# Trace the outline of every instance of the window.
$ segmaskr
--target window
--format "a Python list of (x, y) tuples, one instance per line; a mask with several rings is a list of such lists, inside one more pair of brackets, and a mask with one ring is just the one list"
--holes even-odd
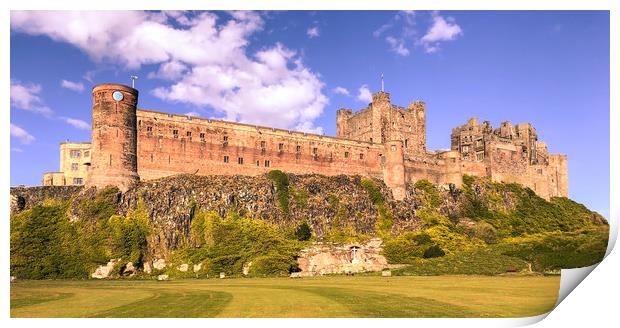
[(265, 149), (266, 147), (266, 143), (265, 141), (261, 141), (260, 145), (261, 149)]
[(318, 148), (316, 147), (315, 146), (312, 150), (312, 154), (316, 156), (318, 153)]
[(265, 160), (264, 162), (264, 166), (266, 167), (270, 167), (270, 161), (269, 160)]
[(229, 136), (225, 135), (223, 137), (223, 145), (224, 147), (228, 145), (228, 137)]
[(82, 185), (83, 183), (83, 179), (81, 178), (73, 178), (73, 184), (76, 185)]
[(70, 157), (73, 158), (79, 158), (81, 154), (80, 150), (70, 150)]
[(74, 171), (78, 171), (79, 168), (79, 164), (77, 163), (72, 163), (71, 166), (71, 170)]
[(301, 146), (297, 145), (296, 148), (296, 152), (299, 153), (301, 152)]
[(256, 162), (256, 166), (260, 166), (260, 162), (258, 159)]
[(484, 158), (484, 153), (482, 152), (478, 153), (477, 154), (477, 159), (478, 161), (482, 161)]
[(175, 129), (174, 131), (173, 129), (173, 136), (174, 138), (178, 138), (178, 135), (179, 131)]
[(201, 141), (205, 141), (205, 133), (200, 133), (200, 136), (199, 134)]
[(364, 159), (364, 154), (362, 153), (359, 154), (359, 159), (362, 160)]
[(153, 130), (152, 126), (148, 126), (146, 129), (148, 135), (151, 135)]
[(84, 157), (89, 157), (90, 156), (90, 152), (88, 151), (84, 151)]
[(243, 163), (243, 158), (242, 157), (238, 157), (238, 164), (242, 165)]
[(283, 143), (279, 143), (278, 146), (279, 151), (281, 151), (281, 153), (284, 149), (284, 145)]
[(224, 156), (224, 163), (228, 163), (229, 161), (229, 156)]
[(344, 154), (345, 158), (348, 158), (349, 156), (349, 152), (345, 152)]
[(186, 136), (189, 137), (187, 138), (191, 140), (192, 136), (192, 132), (191, 131), (187, 131)]
[(408, 146), (408, 139), (405, 139), (404, 145), (405, 143), (405, 148), (409, 147)]
[(373, 138), (371, 136), (370, 141), (372, 144), (373, 142)]

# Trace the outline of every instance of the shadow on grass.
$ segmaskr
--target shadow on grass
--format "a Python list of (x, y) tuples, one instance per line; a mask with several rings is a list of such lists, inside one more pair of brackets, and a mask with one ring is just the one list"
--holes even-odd
[(189, 318), (214, 317), (232, 300), (232, 295), (229, 293), (213, 291), (189, 292), (162, 292), (154, 290), (154, 296), (149, 298), (128, 304), (91, 315), (91, 317), (120, 318)]
[(64, 299), (74, 295), (71, 293), (50, 293), (46, 294), (31, 295), (26, 297), (11, 299), (10, 304), (10, 308), (14, 309), (22, 307), (30, 306), (42, 303)]
[(338, 288), (322, 288), (305, 287), (299, 289), (313, 293), (339, 303), (348, 308), (356, 317), (377, 318), (414, 318), (437, 317), (479, 317), (480, 313), (475, 312), (463, 307), (422, 297), (409, 297), (400, 295), (385, 293), (379, 293)]

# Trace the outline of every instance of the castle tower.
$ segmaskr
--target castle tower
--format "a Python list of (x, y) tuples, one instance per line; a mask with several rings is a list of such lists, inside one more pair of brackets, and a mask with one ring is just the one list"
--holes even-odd
[(372, 138), (375, 142), (382, 143), (386, 142), (386, 140), (389, 140), (389, 117), (391, 108), (390, 97), (389, 93), (381, 91), (372, 95), (372, 101), (371, 105), (372, 109)]
[(383, 179), (385, 183), (392, 191), (393, 195), (396, 200), (403, 200), (406, 195), (405, 176), (404, 159), (403, 142), (400, 140), (391, 141), (385, 142), (385, 161), (383, 169)]
[(100, 188), (110, 185), (118, 187), (122, 191), (126, 191), (140, 180), (137, 171), (137, 142), (136, 109), (138, 98), (138, 91), (131, 87), (115, 84), (101, 84), (94, 87), (92, 91), (93, 99), (92, 130), (92, 146), (91, 165), (88, 171), (86, 185)]
[(337, 111), (336, 114), (337, 137), (342, 138), (348, 138), (349, 136), (348, 125), (348, 121), (351, 117), (353, 115), (351, 109), (346, 109), (342, 108)]

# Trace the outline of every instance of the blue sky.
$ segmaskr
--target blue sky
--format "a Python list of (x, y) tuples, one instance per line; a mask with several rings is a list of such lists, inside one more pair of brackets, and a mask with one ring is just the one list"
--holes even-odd
[(136, 87), (140, 90), (139, 107), (177, 113), (227, 119), (335, 135), (335, 111), (343, 106), (356, 110), (366, 106), (368, 92), (379, 91), (381, 73), (385, 75), (385, 87), (393, 102), (405, 106), (416, 98), (427, 102), (427, 149), (447, 149), (450, 145), (450, 130), (473, 116), (498, 126), (501, 121), (531, 122), (551, 152), (568, 154), (570, 197), (609, 217), (609, 13), (599, 11), (444, 11), (438, 12), (351, 11), (277, 12), (254, 13), (194, 12), (189, 13), (129, 12), (12, 12), (10, 45), (11, 111), (11, 184), (40, 185), (42, 172), (59, 170), (58, 144), (64, 140), (90, 141), (91, 100), (90, 89), (97, 83), (130, 83), (129, 74), (139, 75)]

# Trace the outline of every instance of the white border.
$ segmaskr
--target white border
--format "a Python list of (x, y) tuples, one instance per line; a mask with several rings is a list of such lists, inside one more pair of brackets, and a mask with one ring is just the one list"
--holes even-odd
[[(614, 316), (617, 306), (619, 289), (617, 269), (620, 261), (617, 252), (609, 254), (617, 237), (618, 227), (618, 171), (619, 159), (618, 144), (619, 136), (614, 125), (620, 123), (618, 115), (618, 80), (620, 73), (617, 60), (620, 56), (618, 49), (620, 16), (618, 12), (619, 1), (609, 0), (591, 0), (587, 1), (567, 0), (445, 0), (441, 1), (425, 0), (412, 1), (394, 0), (369, 1), (323, 0), (306, 1), (284, 0), (261, 1), (253, 0), (201, 1), (177, 0), (173, 1), (158, 0), (144, 1), (111, 0), (98, 2), (82, 1), (48, 1), (21, 0), (17, 1), (3, 1), (0, 5), (5, 10), (0, 11), (1, 47), (0, 72), (9, 72), (9, 10), (27, 9), (64, 10), (81, 10), (98, 9), (115, 10), (146, 9), (209, 9), (302, 10), (306, 9), (319, 10), (374, 10), (403, 9), (438, 10), (611, 10), (611, 88), (610, 139), (611, 170), (610, 174), (611, 188), (610, 207), (612, 232), (607, 257), (578, 288), (555, 309), (541, 325), (547, 326), (599, 324), (606, 326), (618, 320)], [(273, 319), (247, 321), (242, 319), (198, 319), (184, 324), (248, 326), (315, 327), (319, 325), (353, 325), (357, 326), (402, 325), (481, 327), (515, 326), (534, 323), (547, 316), (543, 315), (538, 317), (515, 319), (344, 319), (281, 320)], [(9, 317), (9, 223), (8, 216), (10, 147), (9, 142), (9, 76), (5, 76), (1, 83), (2, 98), (5, 104), (0, 112), (0, 120), (5, 132), (0, 139), (0, 149), (9, 160), (0, 162), (3, 170), (0, 179), (2, 185), (0, 199), (5, 199), (0, 205), (4, 215), (1, 223), (2, 253), (0, 260), (3, 269), (0, 274), (2, 300), (0, 307), (3, 321)], [(49, 325), (103, 327), (132, 324), (148, 326), (168, 326), (179, 320), (146, 319), (130, 322), (118, 319), (108, 320), (21, 320), (13, 320), (4, 323), (12, 326)], [(566, 281), (576, 281), (585, 278), (584, 274), (589, 268), (569, 272), (563, 271), (562, 283), (565, 289)], [(568, 279), (568, 275), (576, 275), (578, 279), (574, 277)]]

